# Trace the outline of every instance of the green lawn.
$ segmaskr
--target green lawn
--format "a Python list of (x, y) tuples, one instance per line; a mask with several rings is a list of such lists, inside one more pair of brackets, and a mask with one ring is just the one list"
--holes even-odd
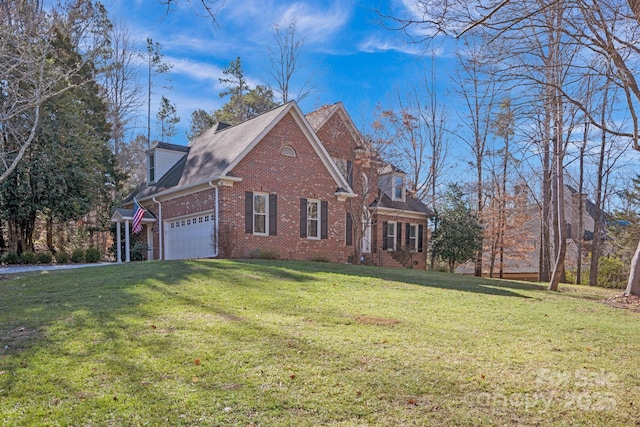
[(172, 262), (150, 262), (8, 276), (0, 281), (0, 417), (2, 425), (93, 426), (168, 425), (200, 426), (403, 425), (640, 425), (640, 313), (612, 308), (600, 302), (617, 291), (563, 285), (557, 294), (532, 284), (465, 277), (440, 273), (302, 262), (201, 260)]

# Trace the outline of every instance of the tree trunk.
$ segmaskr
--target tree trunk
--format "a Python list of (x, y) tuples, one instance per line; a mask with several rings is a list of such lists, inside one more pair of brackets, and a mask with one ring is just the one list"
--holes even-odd
[(49, 252), (54, 253), (55, 253), (55, 249), (53, 243), (53, 219), (50, 215), (46, 221), (46, 241), (47, 247)]
[(630, 273), (627, 286), (624, 295), (629, 296), (631, 295), (640, 296), (640, 241), (635, 253), (631, 263)]
[(551, 204), (551, 184), (550, 161), (550, 150), (549, 143), (550, 130), (549, 118), (545, 123), (543, 149), (542, 170), (543, 168), (542, 189), (541, 229), (541, 239), (539, 269), (539, 281), (545, 282), (550, 280), (550, 249), (551, 243), (549, 219), (551, 215), (550, 202)]
[[(482, 199), (483, 195), (482, 186), (482, 155), (478, 155), (476, 160), (477, 164), (477, 178), (478, 182), (477, 195), (478, 199), (477, 204), (477, 212), (478, 218), (482, 219), (483, 203)], [(482, 277), (483, 255), (483, 248), (482, 236), (481, 238), (476, 257), (474, 275), (478, 277)]]
[[(591, 261), (589, 286), (597, 286), (597, 281), (600, 253), (600, 239), (599, 239), (601, 228), (602, 218), (601, 214), (602, 210), (603, 176), (607, 136), (603, 130), (601, 133), (601, 143), (598, 163), (597, 184), (595, 206), (595, 212)], [(603, 99), (601, 122), (606, 123), (606, 114), (608, 99), (608, 84), (606, 84)]]

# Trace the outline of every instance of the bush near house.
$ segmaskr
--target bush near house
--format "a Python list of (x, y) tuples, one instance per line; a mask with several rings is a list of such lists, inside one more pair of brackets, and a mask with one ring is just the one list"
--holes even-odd
[[(626, 287), (629, 274), (629, 266), (620, 257), (608, 256), (606, 257), (601, 257), (599, 261), (598, 273), (596, 286), (603, 288), (616, 289), (621, 289)], [(590, 274), (588, 265), (582, 270), (581, 279), (581, 285), (589, 285), (590, 279)], [(572, 270), (567, 270), (566, 275), (566, 279), (568, 283), (576, 283), (576, 272)]]
[(40, 264), (51, 264), (52, 262), (53, 257), (51, 253), (49, 252), (40, 252), (36, 254), (37, 262)]
[(85, 262), (85, 251), (82, 249), (76, 249), (72, 251), (71, 258), (70, 258), (72, 263), (81, 263)]
[(626, 287), (629, 274), (629, 268), (621, 258), (615, 257), (602, 257), (599, 261), (598, 279), (597, 280), (599, 287), (620, 289)]
[(96, 263), (100, 261), (101, 259), (101, 255), (100, 251), (96, 248), (91, 247), (86, 250), (85, 255), (85, 261), (88, 263)]
[(65, 264), (69, 262), (69, 254), (65, 251), (60, 251), (55, 254), (56, 263), (59, 264)]
[(21, 260), (20, 261), (20, 257), (17, 253), (13, 252), (8, 252), (4, 258), (4, 263), (11, 265), (14, 264), (19, 264)]
[(35, 264), (38, 262), (37, 254), (31, 251), (24, 251), (20, 256), (21, 262), (28, 265)]

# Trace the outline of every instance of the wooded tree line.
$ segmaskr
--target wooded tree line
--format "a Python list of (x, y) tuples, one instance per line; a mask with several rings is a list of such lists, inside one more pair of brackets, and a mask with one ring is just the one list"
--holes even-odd
[[(579, 193), (590, 192), (596, 207), (594, 237), (589, 251), (596, 261), (602, 253), (605, 233), (603, 228), (610, 218), (604, 214), (613, 194), (612, 171), (630, 147), (639, 150), (637, 109), (640, 93), (636, 78), (639, 51), (635, 41), (638, 34), (640, 13), (637, 2), (630, 0), (507, 1), (417, 0), (406, 15), (399, 15), (392, 10), (378, 10), (389, 28), (400, 31), (413, 42), (433, 47), (450, 36), (466, 47), (459, 59), (465, 72), (460, 79), (460, 91), (467, 104), (464, 125), (471, 127), (464, 138), (472, 153), (478, 214), (485, 227), (485, 252), (492, 235), (504, 246), (505, 203), (508, 196), (504, 182), (505, 171), (511, 171), (511, 188), (519, 187), (518, 174), (531, 186), (533, 175), (538, 178), (540, 189), (532, 188), (540, 209), (542, 223), (540, 241), (540, 279), (550, 283), (550, 289), (555, 290), (566, 275), (567, 231), (565, 204), (568, 178)], [(626, 294), (640, 294), (640, 245), (633, 258)], [(590, 280), (592, 284), (597, 276), (598, 262), (590, 262)], [(487, 137), (492, 134), (504, 142), (500, 145), (489, 145)], [(595, 178), (590, 183), (585, 176), (588, 165)], [(478, 252), (476, 265), (480, 267), (482, 254)], [(574, 177), (565, 175), (573, 167)], [(522, 165), (536, 165), (527, 171)], [(489, 231), (498, 226), (497, 234)], [(503, 106), (501, 114), (497, 112), (499, 105)]]

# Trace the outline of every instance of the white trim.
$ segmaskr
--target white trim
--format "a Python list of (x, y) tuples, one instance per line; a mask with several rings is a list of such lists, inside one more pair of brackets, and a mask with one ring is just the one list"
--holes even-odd
[(392, 247), (389, 246), (388, 241), (390, 237), (389, 233), (387, 228), (386, 232), (387, 236), (386, 235), (387, 243), (387, 251), (395, 251), (397, 247), (398, 225), (397, 221), (391, 220), (392, 221), (387, 221), (387, 227), (391, 225), (393, 225), (394, 232), (393, 237), (393, 243)]
[(213, 209), (209, 209), (211, 210), (200, 211), (182, 215), (164, 219), (166, 223), (168, 223), (172, 221), (181, 221), (182, 219), (194, 217), (195, 216), (215, 214), (215, 210)]
[[(142, 197), (137, 199), (139, 202), (156, 199), (162, 201), (170, 200), (171, 199), (196, 193), (197, 192), (206, 190), (210, 188), (212, 184), (216, 186), (233, 186), (234, 183), (241, 182), (243, 178), (239, 178), (230, 176), (216, 176), (209, 179), (178, 187), (174, 187), (151, 195)], [(133, 204), (132, 200), (128, 205)]]
[[(147, 181), (148, 185), (154, 184), (156, 181), (156, 159), (155, 150), (147, 154)], [(151, 177), (151, 173), (153, 170), (153, 177)]]
[[(406, 195), (405, 176), (400, 174), (393, 174), (391, 177), (391, 197), (392, 201), (397, 201), (406, 202)], [(396, 191), (399, 187), (401, 192), (401, 196), (397, 198)], [(396, 183), (397, 178), (398, 179), (402, 180), (399, 186)]]
[(348, 193), (356, 195), (355, 194), (345, 177), (342, 174), (313, 129), (296, 103), (293, 103), (293, 109), (297, 114), (293, 116), (296, 121), (329, 172), (339, 187), (346, 189)]
[[(307, 199), (307, 214), (306, 218), (307, 224), (306, 223), (307, 229), (307, 239), (314, 240), (320, 240), (322, 235), (321, 229), (322, 219), (321, 214), (322, 216), (321, 210), (322, 211), (321, 207), (322, 205), (321, 200), (317, 199)], [(317, 222), (316, 232), (317, 230), (317, 236), (310, 236), (309, 231), (309, 220), (310, 222), (309, 213), (309, 207), (311, 203), (316, 204), (317, 208), (316, 210), (317, 214), (317, 218), (313, 219)]]
[(296, 150), (292, 146), (287, 144), (288, 145), (283, 145), (280, 149), (280, 154), (284, 156), (296, 158), (297, 154)]
[(427, 220), (429, 216), (425, 213), (423, 213), (398, 209), (383, 207), (372, 207), (371, 210), (381, 215), (385, 215), (390, 216), (403, 218), (414, 219)]
[[(269, 236), (269, 212), (270, 207), (269, 204), (269, 193), (257, 192), (252, 192), (252, 225), (253, 235), (260, 236)], [(265, 209), (264, 213), (256, 213), (255, 208), (255, 197), (257, 196), (264, 197), (265, 203)], [(256, 221), (256, 215), (264, 215), (264, 232), (256, 232)]]
[[(414, 238), (415, 241), (413, 247), (409, 247), (410, 251), (414, 252), (418, 252), (419, 230), (419, 225), (414, 223), (409, 223), (409, 227), (410, 231), (413, 227), (415, 229), (415, 233)], [(404, 240), (409, 239), (410, 242), (411, 241), (410, 234), (404, 238), (406, 239)]]

